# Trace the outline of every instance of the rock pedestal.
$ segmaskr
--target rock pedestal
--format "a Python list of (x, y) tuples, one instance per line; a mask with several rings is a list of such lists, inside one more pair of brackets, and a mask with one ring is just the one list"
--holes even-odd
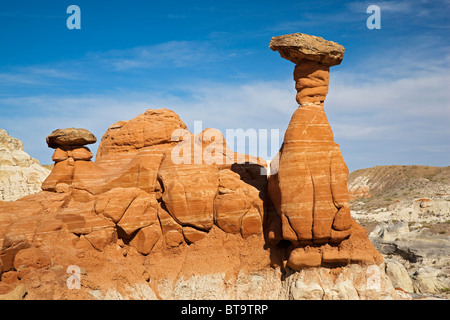
[[(271, 165), (279, 167), (270, 170), (277, 173), (269, 177), (269, 194), (281, 219), (281, 238), (290, 241), (297, 249), (293, 250), (291, 255), (292, 265), (308, 265), (308, 259), (320, 266), (321, 261), (319, 252), (305, 254), (302, 246), (315, 246), (328, 243), (336, 245), (351, 235), (352, 231), (347, 184), (348, 170), (340, 151), (339, 145), (334, 142), (333, 134), (323, 107), (324, 101), (328, 92), (329, 76), (329, 67), (341, 63), (345, 49), (339, 44), (317, 37), (297, 33), (272, 38), (269, 47), (285, 58), (296, 64), (294, 70), (294, 79), (297, 92), (296, 100), (300, 107), (295, 110), (285, 134), (282, 147)], [(341, 252), (340, 256), (349, 256), (348, 252)]]
[(61, 192), (65, 192), (69, 190), (73, 187), (74, 174), (78, 167), (84, 166), (84, 164), (79, 161), (89, 161), (89, 163), (93, 156), (90, 150), (83, 145), (95, 143), (97, 139), (92, 133), (85, 129), (66, 128), (68, 129), (59, 129), (52, 132), (46, 139), (46, 141), (49, 147), (55, 149), (52, 159), (55, 163), (54, 169), (42, 185), (42, 189), (46, 191)]

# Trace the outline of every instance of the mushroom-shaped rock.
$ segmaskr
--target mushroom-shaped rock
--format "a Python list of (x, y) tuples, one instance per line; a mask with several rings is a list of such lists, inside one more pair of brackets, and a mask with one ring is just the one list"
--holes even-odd
[(333, 133), (324, 111), (323, 104), (328, 91), (329, 67), (341, 63), (345, 51), (341, 45), (318, 37), (297, 33), (272, 38), (269, 48), (280, 52), (281, 56), (295, 63), (294, 78), (296, 83), (298, 108), (294, 113), (285, 134), (282, 148), (272, 165), (277, 167), (270, 170), (276, 174), (269, 177), (269, 193), (281, 219), (283, 239), (295, 242), (306, 242), (324, 243), (331, 242), (338, 243), (350, 235), (351, 223), (347, 185), (348, 171), (338, 145), (334, 142)]
[[(93, 134), (86, 129), (66, 128), (68, 129), (58, 129), (53, 132), (45, 139), (49, 147), (55, 149), (52, 159), (55, 163), (54, 168), (42, 185), (42, 190), (57, 192), (63, 190), (67, 191), (73, 186), (75, 181), (88, 178), (92, 172), (94, 164), (90, 161), (93, 156), (90, 150), (83, 145), (95, 143), (97, 139)], [(69, 186), (63, 188), (60, 186)], [(80, 175), (80, 170), (83, 173)]]

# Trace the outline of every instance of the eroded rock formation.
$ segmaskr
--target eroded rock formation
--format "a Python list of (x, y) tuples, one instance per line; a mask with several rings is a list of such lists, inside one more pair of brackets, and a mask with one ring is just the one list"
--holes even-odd
[[(263, 288), (275, 288), (275, 298), (304, 298), (305, 286), (311, 286), (303, 277), (327, 279), (317, 297), (397, 297), (383, 273), (380, 279), (384, 292), (365, 293), (365, 282), (370, 276), (368, 269), (372, 265), (381, 270), (382, 258), (369, 241), (364, 229), (350, 218), (346, 185), (348, 172), (323, 110), (323, 104), (328, 88), (328, 67), (342, 60), (343, 48), (311, 36), (300, 37), (301, 46), (295, 43), (297, 35), (293, 44), (289, 37), (275, 38), (270, 46), (297, 63), (294, 74), (300, 107), (295, 113), (288, 128), (278, 161), (278, 172), (268, 180), (262, 173), (267, 165), (263, 159), (236, 153), (229, 149), (222, 134), (218, 130), (207, 129), (197, 134), (191, 133), (175, 112), (166, 109), (150, 110), (128, 121), (120, 121), (110, 126), (102, 138), (95, 158), (86, 146), (97, 139), (86, 129), (58, 129), (47, 137), (48, 147), (55, 149), (52, 159), (56, 163), (51, 173), (43, 183), (41, 192), (10, 203), (0, 202), (0, 245), (1, 271), (0, 294), (19, 284), (33, 283), (39, 277), (50, 283), (64, 283), (65, 268), (70, 265), (78, 265), (89, 270), (83, 272), (85, 290), (78, 294), (64, 289), (64, 284), (50, 292), (44, 287), (27, 293), (29, 298), (43, 297), (62, 298), (110, 297), (108, 292), (98, 293), (99, 281), (124, 286), (149, 298), (205, 298), (208, 292), (223, 292), (222, 286), (234, 288), (226, 293), (231, 298), (266, 298)], [(190, 281), (193, 292), (175, 292), (178, 284), (186, 289), (185, 281)], [(211, 289), (195, 287), (202, 282)], [(341, 287), (353, 279), (350, 287)]]
[[(42, 185), (43, 193), (27, 197), (13, 204), (0, 204), (4, 211), (13, 206), (9, 219), (3, 224), (2, 241), (8, 241), (7, 230), (24, 237), (23, 241), (30, 246), (37, 244), (39, 236), (46, 237), (65, 229), (78, 238), (75, 242), (88, 243), (99, 250), (120, 238), (143, 254), (149, 254), (158, 241), (164, 246), (176, 247), (184, 243), (190, 244), (203, 238), (214, 225), (229, 233), (236, 233), (246, 237), (253, 234), (262, 234), (265, 194), (241, 178), (251, 175), (260, 180), (266, 179), (254, 173), (251, 165), (227, 161), (211, 163), (202, 158), (205, 148), (211, 146), (203, 141), (203, 136), (212, 133), (208, 129), (197, 135), (188, 132), (185, 125), (174, 112), (165, 109), (151, 110), (129, 121), (122, 121), (111, 126), (104, 136), (100, 144), (96, 162), (91, 161), (92, 153), (84, 144), (96, 142), (96, 138), (85, 129), (71, 129), (57, 130), (47, 137), (47, 144), (55, 150), (52, 158), (55, 163), (54, 169)], [(188, 140), (190, 148), (199, 150), (199, 161), (194, 152), (184, 159), (186, 163), (175, 164), (172, 154), (174, 147)], [(222, 144), (217, 150), (223, 153), (220, 157), (238, 156)], [(214, 129), (215, 143), (225, 140), (220, 132)], [(185, 130), (178, 135), (171, 136), (178, 129)], [(253, 159), (261, 164), (256, 167), (264, 166), (264, 160)], [(45, 233), (38, 228), (42, 223)], [(19, 213), (17, 208), (27, 208)], [(45, 223), (35, 218), (42, 217)]]
[[(317, 37), (297, 33), (272, 38), (269, 46), (272, 50), (280, 52), (281, 56), (296, 64), (294, 70), (294, 79), (297, 92), (296, 100), (299, 105), (293, 115), (286, 131), (282, 147), (272, 164), (275, 168), (270, 171), (277, 173), (269, 177), (269, 194), (281, 219), (281, 238), (289, 241), (297, 248), (293, 250), (289, 261), (292, 267), (299, 268), (305, 265), (317, 266), (321, 264), (321, 258), (325, 262), (331, 254), (323, 255), (317, 245), (328, 243), (339, 244), (350, 236), (357, 226), (351, 219), (347, 186), (348, 171), (338, 145), (334, 142), (333, 133), (327, 119), (323, 106), (328, 91), (330, 67), (341, 63), (345, 49), (339, 44)], [(335, 261), (348, 261), (352, 253), (340, 247), (333, 255)]]

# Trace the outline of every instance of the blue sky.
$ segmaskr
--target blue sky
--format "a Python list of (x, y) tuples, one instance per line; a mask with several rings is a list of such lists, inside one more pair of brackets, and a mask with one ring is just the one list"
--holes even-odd
[[(319, 36), (341, 43), (346, 49), (343, 63), (331, 69), (329, 94), (325, 103), (327, 115), (350, 171), (361, 168), (390, 164), (448, 166), (450, 157), (450, 45), (449, 0), (418, 1), (151, 1), (15, 0), (0, 4), (0, 127), (23, 141), (25, 150), (44, 164), (51, 163), (52, 150), (47, 148), (44, 138), (56, 128), (79, 127), (90, 129), (100, 140), (108, 126), (119, 120), (128, 120), (150, 108), (168, 108), (176, 111), (192, 131), (195, 120), (202, 120), (204, 128), (213, 127), (223, 131), (234, 128), (279, 129), (282, 137), (292, 114), (297, 107), (292, 76), (294, 65), (269, 49), (268, 44), (272, 36), (300, 32)], [(381, 8), (381, 30), (370, 30), (366, 27), (367, 7), (373, 3)], [(67, 30), (67, 7), (74, 4), (81, 8), (81, 30)], [(96, 151), (98, 143), (90, 149)]]

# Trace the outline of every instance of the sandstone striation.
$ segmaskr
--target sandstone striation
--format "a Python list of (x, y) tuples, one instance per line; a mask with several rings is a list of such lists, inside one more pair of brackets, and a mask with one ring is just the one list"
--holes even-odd
[[(361, 259), (380, 260), (379, 254), (374, 249), (369, 255), (367, 250), (344, 249), (344, 243), (348, 242), (352, 233), (356, 232), (357, 224), (351, 219), (347, 186), (348, 169), (344, 161), (338, 145), (334, 142), (333, 133), (327, 119), (323, 106), (328, 91), (329, 77), (329, 67), (341, 63), (345, 49), (336, 43), (312, 36), (297, 33), (272, 38), (270, 45), (271, 50), (279, 51), (281, 56), (295, 63), (294, 78), (297, 94), (296, 99), (299, 106), (293, 115), (285, 134), (283, 144), (276, 158), (271, 164), (275, 168), (270, 170), (277, 173), (269, 177), (269, 194), (281, 220), (281, 238), (291, 242), (294, 248), (288, 261), (292, 268), (301, 268), (307, 266), (318, 266), (322, 263), (319, 245), (330, 244), (338, 245), (339, 253), (333, 260), (345, 263), (351, 260), (350, 256), (358, 256), (358, 252), (363, 252), (366, 257)], [(361, 239), (357, 241), (368, 242), (368, 239)]]

